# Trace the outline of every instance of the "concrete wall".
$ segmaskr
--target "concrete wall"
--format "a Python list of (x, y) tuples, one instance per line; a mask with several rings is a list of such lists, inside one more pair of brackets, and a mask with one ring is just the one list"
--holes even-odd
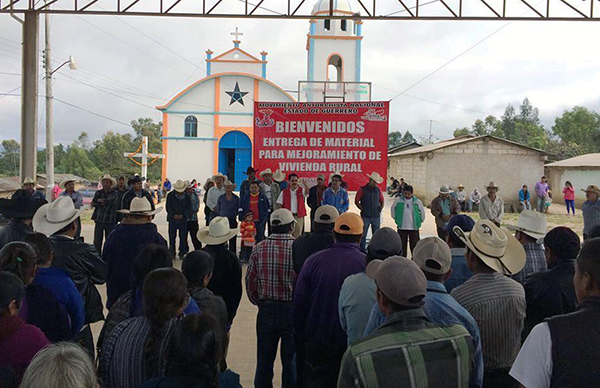
[(435, 196), (442, 185), (457, 186), (462, 183), (469, 194), (475, 187), (485, 193), (484, 187), (493, 179), (500, 188), (499, 195), (507, 205), (512, 202), (518, 203), (518, 192), (523, 184), (533, 187), (543, 174), (544, 169), (541, 155), (537, 152), (509, 144), (486, 139), (482, 139), (437, 150), (429, 154), (430, 158), (423, 154), (390, 157), (390, 175), (396, 177), (404, 177), (406, 181), (414, 186), (416, 194), (428, 205)]
[(585, 193), (580, 190), (585, 189), (588, 185), (593, 184), (598, 185), (600, 181), (600, 168), (588, 167), (573, 167), (569, 168), (561, 167), (546, 167), (548, 181), (553, 190), (554, 196), (554, 202), (563, 203), (564, 198), (562, 192), (562, 190), (566, 181), (570, 181), (574, 185), (576, 198), (575, 197), (576, 206), (580, 207), (586, 199), (585, 198)]

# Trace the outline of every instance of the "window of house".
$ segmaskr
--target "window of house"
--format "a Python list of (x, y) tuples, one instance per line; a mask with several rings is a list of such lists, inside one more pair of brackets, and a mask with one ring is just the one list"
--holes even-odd
[(329, 19), (325, 19), (324, 24), (324, 28), (327, 32), (328, 31), (331, 29), (331, 20)]
[(343, 31), (347, 31), (347, 20), (343, 19), (345, 20), (341, 20), (341, 30)]

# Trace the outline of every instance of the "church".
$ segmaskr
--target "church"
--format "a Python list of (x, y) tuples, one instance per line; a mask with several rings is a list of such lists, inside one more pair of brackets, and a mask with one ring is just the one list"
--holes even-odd
[[(362, 22), (353, 18), (354, 13), (348, 0), (334, 0), (333, 15), (345, 17), (341, 19), (311, 19), (307, 39), (307, 68), (306, 81), (300, 82), (299, 96), (296, 98), (268, 79), (268, 53), (264, 51), (256, 56), (241, 49), (240, 32), (234, 32), (233, 48), (215, 56), (210, 49), (206, 51), (206, 76), (183, 90), (167, 103), (156, 108), (163, 114), (163, 150), (162, 179), (168, 178), (172, 181), (179, 179), (197, 179), (201, 182), (218, 172), (225, 174), (238, 186), (244, 180), (247, 167), (252, 165), (254, 109), (254, 101), (279, 102), (314, 101), (359, 101), (368, 99), (364, 84), (360, 83), (362, 30)], [(318, 0), (311, 15), (329, 14), (330, 0)]]

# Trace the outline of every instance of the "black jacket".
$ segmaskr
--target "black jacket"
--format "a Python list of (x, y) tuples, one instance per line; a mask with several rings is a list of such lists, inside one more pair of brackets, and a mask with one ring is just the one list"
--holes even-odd
[(318, 198), (317, 189), (318, 189), (317, 184), (309, 189), (307, 201), (308, 206), (309, 206), (312, 211), (316, 211), (321, 205), (321, 204), (322, 203), (318, 202)]
[(183, 198), (176, 197), (180, 194), (175, 191), (172, 191), (167, 195), (166, 202), (167, 222), (175, 221), (173, 217), (176, 215), (182, 215), (183, 217), (182, 221), (187, 221), (192, 213), (192, 208), (191, 197), (187, 193), (183, 193)]
[(0, 249), (10, 242), (19, 241), (23, 241), (26, 235), (34, 233), (32, 227), (26, 224), (19, 220), (11, 219), (7, 225), (0, 229)]
[(315, 223), (315, 227), (312, 232), (304, 234), (295, 240), (292, 247), (293, 261), (294, 271), (299, 274), (306, 259), (316, 252), (326, 249), (334, 243), (333, 234), (333, 224), (327, 224)]
[(100, 294), (95, 286), (98, 284), (105, 284), (107, 268), (105, 262), (101, 260), (94, 246), (77, 239), (72, 239), (65, 236), (56, 236), (54, 235), (49, 237), (53, 246), (54, 258), (52, 265), (53, 267), (62, 268), (68, 272), (83, 298), (85, 307), (85, 323), (93, 323), (104, 319), (103, 310), (103, 306)]
[(240, 303), (242, 295), (242, 270), (237, 257), (234, 253), (229, 250), (226, 244), (219, 245), (209, 245), (202, 249), (208, 253), (215, 259), (213, 275), (207, 287), (210, 290), (216, 295), (221, 296), (226, 304), (228, 315), (228, 324), (232, 323)]
[[(119, 209), (124, 210), (122, 209), (126, 209), (128, 210), (133, 199), (137, 196), (136, 192), (132, 189), (130, 189), (123, 195)], [(142, 189), (140, 197), (144, 197), (147, 198), (151, 205), (152, 210), (155, 210), (155, 207), (153, 199), (149, 192), (146, 190)]]
[(577, 304), (573, 281), (575, 269), (575, 260), (565, 260), (557, 262), (553, 265), (545, 272), (540, 272), (530, 275), (524, 286), (526, 294), (527, 310), (525, 321), (524, 335), (528, 335), (534, 326), (553, 316), (565, 314), (575, 311)]

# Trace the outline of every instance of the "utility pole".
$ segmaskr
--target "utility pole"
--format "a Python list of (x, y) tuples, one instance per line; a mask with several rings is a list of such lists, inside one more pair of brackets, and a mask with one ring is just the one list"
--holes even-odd
[(430, 144), (432, 140), (432, 130), (433, 120), (429, 120), (430, 124), (429, 129), (429, 136), (428, 138)]
[(49, 20), (50, 16), (47, 12), (45, 15), (45, 48), (44, 52), (46, 93), (46, 198), (50, 203), (52, 200), (52, 194), (55, 182), (54, 181), (54, 161), (53, 120), (53, 102), (52, 79), (51, 59), (50, 36), (50, 27)]
[(23, 27), (23, 36), (21, 86), (21, 138), (20, 169), (20, 181), (29, 176), (36, 180), (37, 164), (37, 110), (39, 62), (39, 56), (38, 52), (39, 44), (38, 34), (39, 20), (39, 13), (34, 11), (32, 12), (25, 12)]

